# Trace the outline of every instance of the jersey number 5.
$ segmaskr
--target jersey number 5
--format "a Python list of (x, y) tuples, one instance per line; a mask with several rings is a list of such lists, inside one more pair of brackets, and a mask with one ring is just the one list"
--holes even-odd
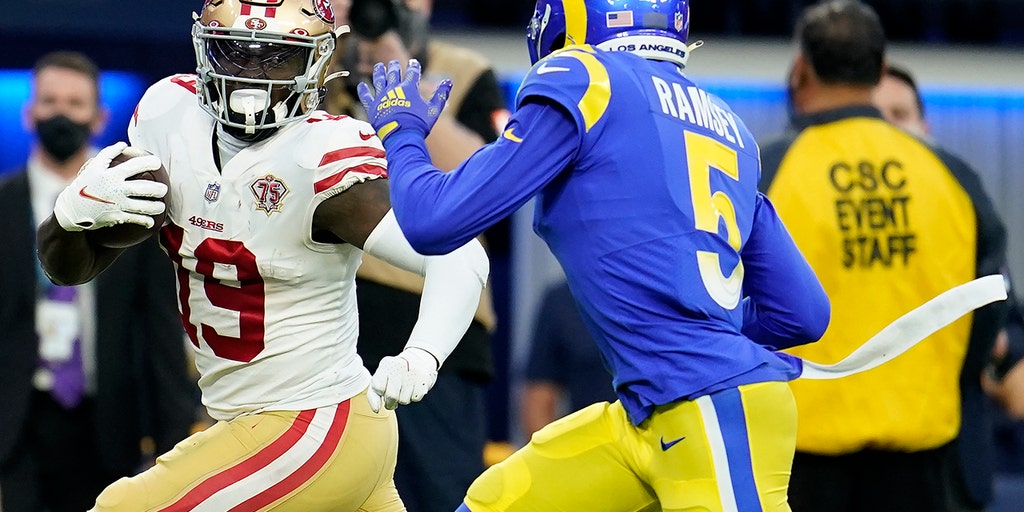
[[(685, 132), (685, 143), (692, 203), (694, 210), (695, 228), (718, 235), (720, 220), (724, 221), (728, 244), (738, 252), (741, 246), (741, 234), (737, 223), (735, 208), (731, 199), (722, 191), (712, 191), (710, 176), (712, 170), (719, 171), (734, 180), (739, 180), (737, 152), (714, 139), (694, 132)], [(719, 253), (707, 251), (696, 251), (697, 262), (702, 281), (709, 295), (721, 306), (727, 309), (734, 309), (739, 302), (744, 272), (742, 261), (738, 261), (730, 276), (723, 275)]]

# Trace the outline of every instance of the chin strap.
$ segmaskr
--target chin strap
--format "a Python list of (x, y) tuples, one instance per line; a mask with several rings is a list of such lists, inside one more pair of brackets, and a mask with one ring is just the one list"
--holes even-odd
[(253, 98), (246, 98), (244, 102), (243, 102), (245, 118), (245, 125), (246, 123), (245, 132), (252, 135), (255, 131), (255, 108)]
[(337, 78), (346, 77), (350, 75), (349, 71), (338, 71), (327, 75), (324, 81), (324, 85), (325, 84)]
[(256, 89), (239, 89), (231, 93), (229, 100), (229, 107), (231, 111), (245, 115), (245, 134), (254, 134), (256, 122), (255, 117), (257, 111), (262, 111), (268, 107), (269, 95), (267, 91)]
[(702, 40), (698, 40), (686, 46), (686, 54), (683, 60), (683, 68), (685, 65), (693, 51), (703, 46), (705, 42)]
[(263, 120), (263, 126), (271, 124), (277, 119), (284, 119), (288, 113), (288, 105), (281, 101), (269, 108), (269, 95), (267, 91), (256, 89), (242, 89), (232, 92), (229, 102), (229, 107), (232, 112), (244, 115), (245, 123), (244, 133), (251, 135), (257, 131), (256, 118), (257, 113), (266, 111)]

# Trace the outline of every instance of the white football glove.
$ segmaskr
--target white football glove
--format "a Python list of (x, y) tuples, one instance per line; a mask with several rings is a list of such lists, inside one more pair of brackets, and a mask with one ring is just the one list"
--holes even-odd
[(62, 228), (68, 231), (92, 230), (123, 223), (134, 223), (151, 229), (154, 222), (152, 216), (162, 213), (166, 207), (163, 202), (144, 198), (160, 199), (167, 193), (167, 186), (162, 183), (146, 180), (127, 180), (127, 178), (148, 170), (157, 170), (161, 165), (159, 158), (149, 154), (132, 158), (112, 168), (108, 168), (112, 159), (121, 153), (128, 146), (122, 141), (100, 150), (97, 155), (85, 163), (72, 183), (58, 195), (53, 214)]
[(438, 363), (436, 358), (425, 350), (417, 348), (407, 348), (397, 356), (388, 356), (383, 358), (372, 378), (367, 397), (373, 412), (379, 412), (382, 403), (386, 409), (395, 409), (399, 404), (404, 405), (422, 400), (435, 383), (437, 378)]

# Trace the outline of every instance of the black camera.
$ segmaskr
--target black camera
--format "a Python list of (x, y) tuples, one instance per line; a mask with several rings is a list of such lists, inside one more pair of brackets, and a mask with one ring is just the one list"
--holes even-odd
[(407, 10), (399, 4), (399, 0), (353, 0), (349, 16), (351, 29), (359, 36), (370, 40), (378, 38), (389, 30), (401, 28), (401, 17), (405, 15)]

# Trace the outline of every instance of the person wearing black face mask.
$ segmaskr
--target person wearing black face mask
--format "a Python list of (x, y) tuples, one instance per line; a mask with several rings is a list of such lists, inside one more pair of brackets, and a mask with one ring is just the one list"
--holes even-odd
[[(56, 64), (47, 64), (47, 60), (40, 60), (34, 71), (34, 95), (25, 108), (26, 127), (37, 136), (30, 160), (37, 160), (46, 168), (66, 181), (70, 181), (94, 151), (89, 144), (91, 138), (102, 132), (106, 125), (108, 113), (99, 102), (98, 80), (93, 87), (88, 83), (93, 71), (84, 71), (92, 64), (82, 60), (82, 71)], [(52, 55), (64, 55), (71, 58), (68, 53), (56, 53)]]
[(47, 118), (35, 120), (36, 133), (42, 150), (59, 163), (64, 163), (85, 147), (92, 133), (92, 123), (77, 122), (62, 113)]
[(184, 334), (177, 316), (172, 272), (154, 239), (125, 251), (104, 278), (83, 287), (57, 287), (47, 281), (35, 257), (35, 227), (51, 213), (56, 198), (95, 152), (89, 140), (106, 126), (107, 114), (99, 101), (99, 70), (84, 54), (57, 51), (40, 58), (33, 71), (32, 95), (24, 109), (25, 125), (36, 137), (26, 166), (5, 175), (0, 184), (0, 202), (5, 205), (5, 243), (0, 244), (0, 378), (0, 403), (4, 403), (4, 414), (0, 415), (0, 509), (8, 512), (81, 511), (89, 508), (106, 485), (135, 472), (152, 457), (141, 448), (144, 439), (161, 453), (189, 434), (198, 405), (184, 347)]

